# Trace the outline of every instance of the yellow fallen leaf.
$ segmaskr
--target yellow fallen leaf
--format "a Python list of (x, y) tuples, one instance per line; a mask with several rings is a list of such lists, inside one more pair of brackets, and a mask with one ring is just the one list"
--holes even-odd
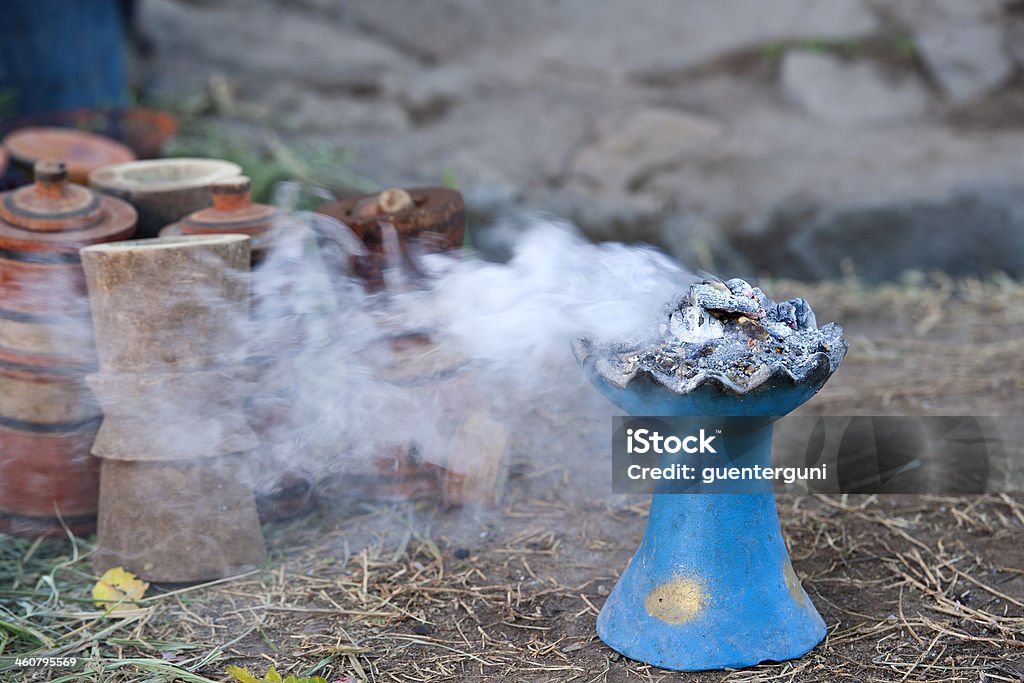
[(92, 594), (96, 606), (102, 609), (130, 609), (134, 607), (133, 601), (142, 598), (149, 586), (147, 582), (140, 580), (133, 574), (120, 567), (115, 567), (105, 572), (93, 587)]
[(261, 683), (260, 679), (258, 679), (247, 669), (236, 666), (228, 666), (226, 670), (227, 672), (240, 683)]

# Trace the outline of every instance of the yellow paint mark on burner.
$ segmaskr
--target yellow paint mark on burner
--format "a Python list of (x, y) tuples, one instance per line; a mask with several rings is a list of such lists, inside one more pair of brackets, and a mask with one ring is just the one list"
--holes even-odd
[(688, 621), (697, 616), (707, 603), (707, 598), (700, 583), (696, 580), (680, 577), (656, 587), (648, 595), (644, 603), (647, 613), (653, 617), (670, 624), (680, 624)]
[(790, 594), (795, 601), (802, 606), (807, 606), (807, 597), (795, 572), (790, 562), (787, 560), (784, 566), (783, 574), (785, 583), (788, 589)]

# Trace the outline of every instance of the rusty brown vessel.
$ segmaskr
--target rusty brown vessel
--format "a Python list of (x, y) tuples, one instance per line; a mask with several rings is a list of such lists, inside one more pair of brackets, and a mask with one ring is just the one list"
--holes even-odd
[(135, 230), (136, 214), (131, 205), (68, 182), (66, 166), (58, 161), (35, 164), (35, 183), (0, 195), (0, 531), (29, 535), (63, 535), (60, 517), (75, 533), (86, 533), (94, 527), (98, 486), (98, 465), (89, 452), (102, 416), (98, 405), (85, 383), (85, 375), (95, 367), (95, 353), (84, 278), (78, 252), (83, 246), (129, 238)]
[(90, 171), (106, 166), (135, 160), (136, 155), (129, 147), (107, 137), (86, 131), (59, 127), (34, 126), (17, 129), (5, 136), (3, 142), (12, 161), (26, 169), (31, 168), (37, 161), (49, 159), (62, 159), (66, 163), (69, 180), (86, 185)]
[(250, 236), (254, 264), (258, 263), (267, 253), (274, 228), (281, 215), (276, 207), (252, 201), (250, 179), (246, 176), (236, 176), (213, 181), (210, 186), (212, 206), (195, 211), (177, 222), (166, 227), (159, 232), (160, 236), (231, 234), (244, 234)]
[[(347, 226), (364, 242), (367, 254), (353, 257), (352, 268), (355, 274), (363, 279), (371, 290), (380, 290), (384, 285), (383, 274), (388, 258), (385, 245), (387, 232), (392, 229), (404, 264), (411, 272), (417, 269), (411, 255), (417, 249), (425, 253), (437, 253), (462, 248), (465, 224), (465, 211), (462, 195), (458, 191), (439, 187), (421, 187), (404, 190), (411, 201), (392, 204), (382, 200), (393, 189), (382, 193), (355, 196), (321, 206), (315, 211), (339, 221)], [(328, 232), (320, 235), (320, 239), (331, 241), (332, 235)]]

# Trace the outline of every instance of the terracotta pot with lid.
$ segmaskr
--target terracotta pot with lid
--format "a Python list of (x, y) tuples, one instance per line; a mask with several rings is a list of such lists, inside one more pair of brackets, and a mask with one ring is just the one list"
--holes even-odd
[(176, 223), (166, 227), (158, 233), (163, 236), (226, 234), (244, 234), (250, 236), (254, 263), (258, 263), (267, 253), (272, 231), (282, 214), (275, 206), (252, 202), (250, 179), (245, 175), (213, 181), (210, 187), (212, 206), (192, 213)]
[[(465, 224), (465, 212), (462, 194), (455, 190), (438, 187), (422, 187), (405, 189), (393, 188), (377, 194), (355, 196), (321, 206), (316, 211), (339, 221), (347, 226), (364, 242), (368, 254), (353, 258), (353, 271), (366, 282), (370, 291), (384, 288), (383, 271), (387, 264), (388, 255), (385, 247), (387, 230), (393, 230), (404, 264), (415, 273), (415, 265), (409, 257), (410, 250), (419, 248), (425, 253), (435, 253), (453, 250), (462, 247)], [(329, 242), (337, 239), (328, 232), (317, 236)]]
[(137, 217), (135, 210), (126, 202), (99, 194), (83, 186), (68, 182), (67, 166), (62, 162), (43, 161), (35, 163), (35, 183), (0, 195), (0, 307), (30, 314), (87, 313), (86, 289), (77, 250), (90, 244), (127, 239), (134, 234)]
[(55, 127), (98, 134), (124, 144), (140, 159), (151, 159), (160, 157), (165, 143), (178, 131), (178, 121), (171, 113), (156, 109), (135, 106), (126, 108), (114, 107), (80, 108), (68, 110), (36, 112), (0, 122), (0, 131), (4, 135), (20, 129), (35, 127)]
[(83, 246), (129, 238), (135, 230), (136, 214), (131, 205), (68, 182), (66, 164), (46, 161), (35, 163), (36, 183), (0, 195), (0, 531), (30, 535), (64, 534), (55, 514), (55, 509), (76, 533), (87, 533), (94, 524), (99, 470), (89, 451), (100, 423), (101, 411), (83, 379), (95, 366), (95, 352), (84, 277), (78, 251)]

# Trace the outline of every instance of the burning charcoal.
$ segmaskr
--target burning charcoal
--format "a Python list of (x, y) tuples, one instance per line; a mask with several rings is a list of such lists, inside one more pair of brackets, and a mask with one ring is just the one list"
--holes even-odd
[(677, 361), (670, 356), (664, 355), (659, 355), (656, 361), (660, 369), (665, 372), (671, 372), (675, 370), (677, 366)]
[(757, 314), (753, 317), (760, 318), (765, 316), (769, 301), (767, 297), (762, 290), (751, 285), (746, 281), (740, 278), (735, 278), (725, 282), (726, 286), (733, 295), (741, 298), (752, 299), (757, 303), (758, 309)]
[(793, 329), (797, 329), (797, 320), (796, 309), (794, 305), (788, 302), (777, 303), (768, 314), (769, 320), (783, 324)]
[(698, 307), (685, 306), (678, 308), (671, 314), (669, 322), (669, 331), (675, 338), (692, 343), (701, 343), (714, 338), (722, 337), (725, 333), (722, 323), (703, 309)]
[(797, 329), (797, 318), (795, 306), (787, 302), (781, 302), (770, 307), (765, 318), (762, 322), (765, 329), (770, 335), (778, 339), (787, 337), (791, 335), (793, 330)]
[(806, 300), (798, 297), (789, 300), (787, 303), (793, 306), (795, 310), (797, 329), (804, 330), (816, 330), (817, 327), (815, 314)]
[[(742, 285), (737, 285), (737, 291), (742, 292), (739, 296), (731, 291), (723, 291), (718, 283), (703, 283), (691, 285), (686, 301), (683, 305), (695, 306), (717, 315), (725, 314), (744, 315), (755, 318), (759, 317), (761, 308), (748, 284), (741, 280)], [(730, 282), (736, 283), (734, 279)]]
[(748, 282), (740, 278), (733, 278), (725, 283), (726, 286), (732, 294), (738, 297), (754, 298), (754, 289)]
[(770, 304), (770, 300), (764, 292), (760, 288), (754, 287), (753, 290), (753, 297), (758, 303), (762, 310), (766, 310)]
[(748, 337), (748, 341), (767, 340), (770, 336), (766, 328), (763, 320), (756, 320), (742, 316), (736, 320), (736, 328)]
[(623, 370), (627, 372), (634, 372), (640, 359), (640, 356), (634, 353), (630, 353), (623, 358), (622, 363)]
[[(840, 327), (832, 323), (818, 330), (813, 312), (805, 299), (797, 298), (777, 303), (744, 280), (736, 278), (725, 282), (709, 280), (691, 286), (685, 296), (675, 305), (663, 330), (665, 338), (647, 347), (616, 347), (614, 353), (596, 353), (595, 368), (606, 381), (623, 388), (639, 373), (646, 374), (677, 393), (688, 393), (707, 381), (712, 381), (736, 393), (746, 393), (776, 376), (788, 377), (798, 383), (825, 364), (833, 372), (845, 354), (847, 346)], [(594, 354), (593, 344), (577, 344), (577, 356)]]

